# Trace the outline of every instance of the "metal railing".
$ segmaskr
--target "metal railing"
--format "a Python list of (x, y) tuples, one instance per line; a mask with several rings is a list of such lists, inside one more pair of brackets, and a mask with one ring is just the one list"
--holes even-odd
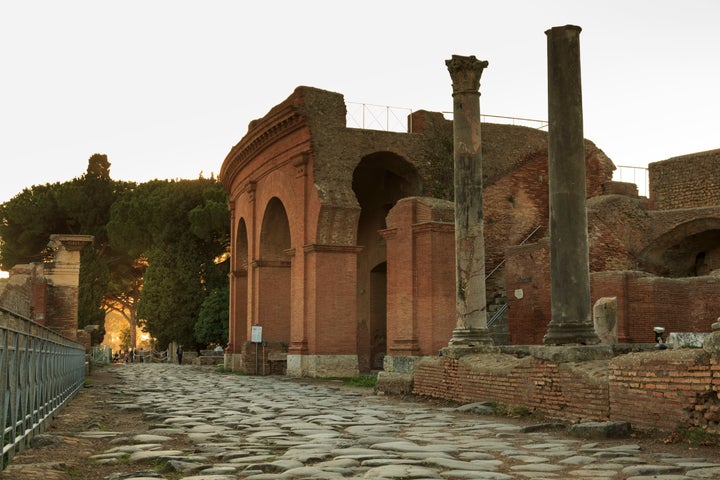
[(32, 438), (46, 428), (47, 422), (83, 386), (85, 374), (85, 347), (58, 334), (49, 329), (0, 307), (0, 423), (3, 429), (3, 453), (0, 459), (0, 470), (4, 469), (14, 454), (28, 446)]
[[(503, 314), (508, 308), (508, 303), (506, 302), (494, 313), (492, 317), (487, 320), (487, 328), (490, 328)], [(522, 245), (528, 241), (542, 226), (537, 226), (517, 245)], [(503, 259), (491, 272), (486, 275), (486, 281), (499, 269), (504, 265), (506, 259)]]
[(648, 168), (632, 166), (623, 166), (617, 166), (613, 176), (613, 180), (635, 184), (638, 188), (638, 195), (642, 197), (649, 197), (649, 173)]
[[(522, 245), (528, 241), (541, 227), (542, 226), (537, 226), (517, 245)], [(486, 281), (500, 268), (504, 265), (505, 261), (505, 259), (504, 259), (494, 268), (493, 268), (491, 272), (486, 275), (485, 279)]]
[(412, 130), (408, 124), (412, 110), (408, 108), (385, 106), (353, 102), (347, 102), (346, 105), (347, 112), (346, 117), (346, 125), (351, 128), (356, 128), (372, 130), (378, 130), (398, 132), (407, 132)]
[[(353, 128), (398, 132), (412, 132), (411, 117), (413, 110), (409, 108), (388, 106), (353, 102), (346, 102), (346, 127)], [(481, 121), (528, 127), (541, 130), (547, 130), (549, 123), (545, 120), (506, 116), (481, 114)], [(441, 112), (447, 119), (452, 119), (453, 112)]]

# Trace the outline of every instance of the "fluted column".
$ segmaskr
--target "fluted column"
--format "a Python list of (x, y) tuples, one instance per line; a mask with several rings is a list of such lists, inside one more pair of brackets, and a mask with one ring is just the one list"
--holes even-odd
[(456, 311), (457, 323), (449, 343), (452, 346), (473, 346), (492, 343), (487, 326), (485, 279), (485, 260), (483, 230), (483, 219), (481, 129), (479, 99), (480, 95), (479, 88), (482, 72), (488, 65), (488, 61), (479, 61), (473, 56), (454, 56), (445, 62), (452, 80), (453, 94), (454, 179), (455, 205), (456, 289)]
[(547, 36), (549, 147), (550, 264), (551, 270), (551, 319), (544, 340), (545, 345), (593, 344), (600, 343), (592, 324), (591, 312), (586, 204), (586, 183), (579, 42), (580, 27), (568, 25), (561, 27), (555, 27), (545, 32)]

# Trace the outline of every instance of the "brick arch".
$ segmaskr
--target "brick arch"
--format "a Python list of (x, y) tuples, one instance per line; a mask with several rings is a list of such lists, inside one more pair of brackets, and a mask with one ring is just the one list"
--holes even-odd
[(249, 263), (248, 261), (249, 255), (249, 246), (247, 224), (244, 217), (240, 217), (237, 222), (235, 236), (235, 244), (233, 250), (234, 257), (233, 258), (233, 269), (238, 272), (247, 272)]
[(419, 195), (423, 189), (419, 173), (413, 164), (398, 154), (386, 151), (381, 151), (364, 156), (354, 169), (352, 185), (360, 210), (357, 225), (356, 243), (362, 248), (357, 257), (358, 336), (357, 334), (359, 370), (365, 371), (377, 368), (378, 360), (382, 354), (380, 348), (384, 348), (383, 339), (378, 339), (377, 330), (385, 327), (386, 298), (378, 298), (378, 292), (385, 291), (386, 286), (378, 284), (387, 280), (383, 269), (378, 270), (378, 266), (386, 264), (387, 254), (384, 242), (379, 232), (386, 228), (386, 217), (389, 211), (400, 199)]
[(277, 197), (272, 197), (268, 202), (265, 208), (263, 215), (260, 234), (260, 259), (264, 261), (283, 261), (288, 260), (287, 250), (291, 248), (290, 226), (287, 213), (282, 201)]
[(639, 255), (639, 264), (642, 269), (659, 276), (675, 278), (705, 275), (720, 269), (720, 218), (705, 217), (695, 219), (680, 224), (659, 236), (648, 245)]
[(248, 321), (248, 268), (249, 246), (247, 225), (245, 219), (241, 217), (236, 223), (233, 250), (231, 280), (230, 311), (232, 316), (229, 323), (229, 341), (228, 352), (233, 353), (240, 353), (243, 342), (247, 341)]
[(289, 250), (291, 246), (290, 225), (285, 207), (279, 198), (273, 196), (268, 202), (263, 213), (259, 238), (259, 259), (254, 262), (254, 281), (257, 287), (256, 291), (257, 313), (255, 317), (263, 329), (263, 340), (288, 344), (290, 340), (291, 296), (291, 265)]

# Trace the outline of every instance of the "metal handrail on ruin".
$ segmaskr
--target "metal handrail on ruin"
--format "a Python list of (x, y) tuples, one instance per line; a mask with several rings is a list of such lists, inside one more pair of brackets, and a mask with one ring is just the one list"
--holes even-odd
[[(541, 227), (542, 226), (537, 226), (517, 245), (522, 245), (528, 241)], [(486, 275), (485, 279), (486, 281), (505, 263), (505, 259), (503, 259), (491, 272)]]
[[(354, 102), (346, 102), (346, 124), (348, 128), (357, 128), (369, 130), (376, 130), (398, 132), (412, 132), (412, 109), (403, 107), (396, 107)], [(541, 130), (547, 130), (548, 124), (547, 120), (542, 120), (519, 117), (481, 114), (481, 121), (486, 121), (490, 118), (493, 122), (528, 127)], [(453, 112), (441, 112), (446, 118), (451, 119)]]
[[(490, 328), (501, 316), (508, 308), (507, 301), (499, 308), (487, 322), (487, 327)], [(542, 226), (537, 226), (517, 245), (522, 245), (528, 241)], [(505, 262), (504, 258), (490, 273), (486, 275), (486, 282)]]
[(62, 406), (77, 393), (84, 383), (86, 364), (84, 346), (64, 337), (41, 325), (0, 307), (0, 423), (3, 429), (3, 453), (0, 459), (0, 470), (4, 469), (15, 453), (29, 446), (31, 438), (45, 430), (47, 423)]
[(613, 175), (613, 180), (635, 184), (638, 188), (638, 195), (642, 197), (649, 197), (649, 171), (647, 167), (628, 166), (618, 165)]

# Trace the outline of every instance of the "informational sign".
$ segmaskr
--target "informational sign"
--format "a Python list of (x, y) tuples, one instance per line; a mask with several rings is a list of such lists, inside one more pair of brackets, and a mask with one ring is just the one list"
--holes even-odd
[(256, 343), (261, 343), (262, 341), (262, 326), (258, 325), (255, 325), (251, 326), (251, 342)]

